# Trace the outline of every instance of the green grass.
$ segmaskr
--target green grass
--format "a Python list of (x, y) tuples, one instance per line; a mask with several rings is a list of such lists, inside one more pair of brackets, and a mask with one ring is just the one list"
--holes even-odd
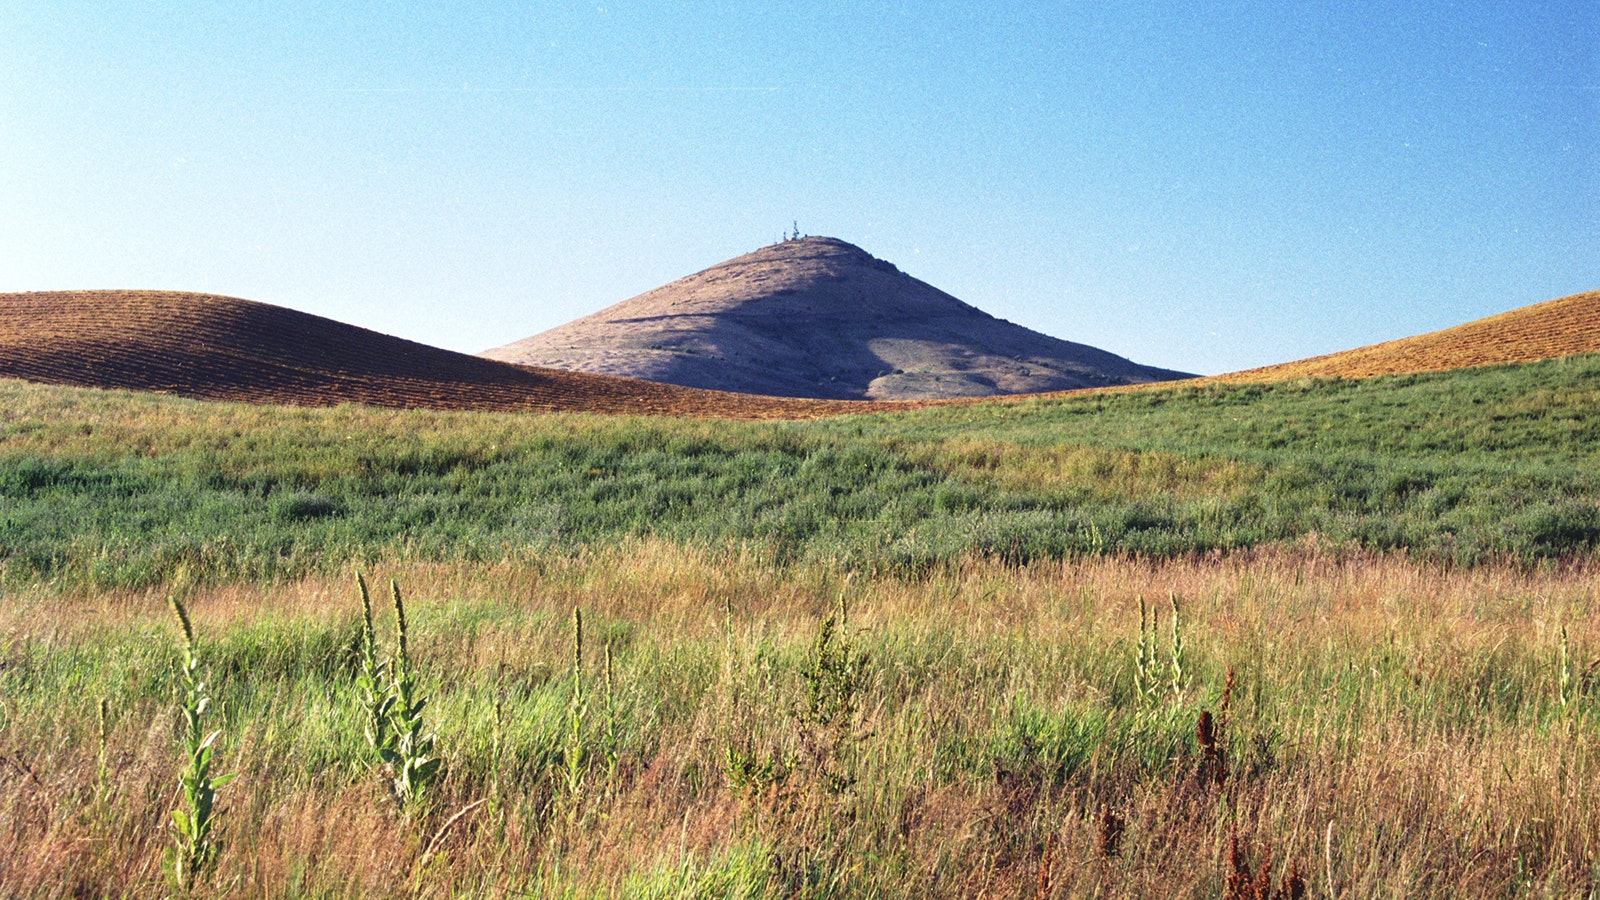
[[(1187, 388), (976, 405), (798, 423), (270, 408), (0, 382), (0, 872), (3, 896), (165, 896), (160, 867), (181, 764), (181, 651), (162, 597), (190, 597), (223, 768), (240, 776), (218, 795), (219, 855), (199, 894), (283, 897), (445, 896), (602, 898), (1219, 897), (1238, 835), (1243, 865), (1300, 866), (1316, 896), (1589, 896), (1596, 890), (1600, 635), (1593, 576), (1600, 533), (1600, 356), (1539, 364), (1387, 379)], [(399, 810), (367, 739), (355, 564), (400, 581), (411, 626), (408, 654), (445, 766), (415, 811)], [(1222, 766), (1208, 761), (1195, 729), (1202, 711), (1221, 723)], [(1173, 596), (1183, 613), (1181, 684), (1171, 685)], [(394, 624), (381, 615), (374, 641), (394, 646)]]
[[(1600, 650), (1589, 577), (1571, 572), (1431, 569), (1393, 556), (1334, 559), (1288, 553), (1237, 562), (1097, 560), (1018, 567), (987, 561), (914, 581), (850, 579), (824, 569), (689, 552), (657, 542), (542, 566), (404, 572), (415, 664), (447, 765), (428, 811), (399, 811), (363, 737), (359, 603), (352, 581), (195, 591), (193, 609), (227, 769), (240, 775), (220, 796), (217, 896), (742, 897), (1221, 896), (1230, 834), (1240, 833), (1251, 863), (1299, 864), (1321, 896), (1330, 880), (1350, 896), (1583, 896), (1597, 875), (1587, 849), (1598, 819), (1600, 686), (1583, 668)], [(166, 841), (160, 827), (175, 800), (179, 642), (156, 599), (37, 597), (0, 602), (0, 813), (0, 883), (8, 896), (163, 895), (154, 866)], [(1139, 595), (1183, 595), (1191, 684), (1147, 703), (1134, 690)], [(1203, 710), (1224, 720), (1225, 782), (1204, 781), (1195, 721)], [(1104, 810), (1126, 824), (1117, 853), (1101, 851), (1095, 836)], [(572, 607), (585, 609), (587, 660), (573, 672)], [(1559, 622), (1566, 623), (1575, 680), (1563, 706)], [(826, 619), (841, 596), (851, 609), (848, 623), (830, 631)], [(110, 715), (102, 767), (96, 709), (102, 697)], [(1055, 873), (1040, 893), (1042, 860), (1053, 853)], [(613, 688), (607, 692), (603, 649), (611, 650)]]
[(1208, 387), (979, 405), (798, 423), (737, 423), (654, 419), (250, 407), (3, 383), (0, 391), (0, 580), (86, 588), (145, 587), (183, 575), (208, 584), (291, 578), (379, 558), (481, 561), (528, 558), (645, 535), (703, 547), (749, 546), (778, 563), (829, 560), (859, 571), (913, 573), (982, 553), (1020, 562), (1110, 551), (1161, 557), (1319, 537), (1459, 563), (1591, 556), (1600, 535), (1600, 356), (1537, 364), (1383, 379)]

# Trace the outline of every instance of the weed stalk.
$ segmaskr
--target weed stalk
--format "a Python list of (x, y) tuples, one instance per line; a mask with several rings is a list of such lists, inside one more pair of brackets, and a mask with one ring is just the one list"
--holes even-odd
[(388, 663), (381, 659), (375, 630), (369, 590), (363, 576), (358, 571), (357, 580), (362, 604), (363, 620), (361, 639), (361, 667), (356, 683), (363, 714), (365, 736), (374, 756), (383, 760), (386, 753), (393, 751), (396, 737), (390, 722), (396, 699), (389, 683)]
[(435, 755), (436, 734), (426, 729), (423, 713), (429, 698), (418, 696), (418, 679), (410, 664), (408, 646), (408, 627), (400, 590), (392, 579), (390, 584), (397, 625), (397, 648), (392, 667), (392, 712), (389, 723), (394, 733), (392, 749), (382, 751), (382, 758), (394, 768), (393, 789), (400, 806), (411, 813), (421, 806), (429, 786), (441, 773), (444, 761)]
[(1140, 632), (1136, 649), (1134, 678), (1136, 695), (1143, 704), (1152, 705), (1157, 701), (1159, 689), (1157, 623), (1155, 610), (1149, 606), (1142, 594), (1138, 596), (1140, 616)]
[(1171, 694), (1175, 697), (1180, 697), (1187, 685), (1189, 671), (1186, 652), (1186, 644), (1180, 605), (1178, 595), (1174, 592), (1169, 597), (1172, 613), (1170, 632), (1171, 643), (1169, 672), (1170, 672), (1169, 686)]
[(842, 594), (835, 612), (823, 621), (804, 672), (807, 689), (807, 706), (801, 718), (803, 744), (810, 754), (816, 771), (825, 786), (833, 793), (841, 793), (854, 784), (853, 745), (858, 737), (856, 721), (860, 696), (865, 685), (867, 653), (855, 646), (848, 629), (848, 610)]
[(167, 856), (167, 871), (174, 888), (187, 895), (215, 864), (222, 845), (215, 835), (216, 791), (234, 779), (235, 775), (213, 776), (214, 744), (221, 731), (203, 732), (203, 723), (210, 706), (208, 686), (202, 678), (192, 622), (181, 600), (174, 596), (170, 602), (181, 628), (184, 640), (179, 670), (185, 762), (179, 776), (181, 804), (172, 811), (172, 831), (174, 843)]
[(1558, 702), (1561, 709), (1565, 710), (1571, 701), (1573, 694), (1573, 679), (1570, 661), (1570, 653), (1566, 626), (1562, 625), (1560, 629), (1560, 641), (1558, 665), (1558, 681), (1557, 688)]
[(563, 755), (565, 792), (570, 804), (569, 817), (576, 817), (578, 802), (584, 786), (586, 751), (583, 732), (588, 713), (588, 707), (583, 688), (584, 627), (581, 609), (574, 607), (572, 619), (573, 636), (572, 681), (572, 695), (569, 703), (566, 740)]

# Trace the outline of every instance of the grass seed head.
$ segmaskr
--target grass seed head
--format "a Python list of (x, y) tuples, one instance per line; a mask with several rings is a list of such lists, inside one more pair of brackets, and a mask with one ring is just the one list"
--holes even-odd
[(186, 649), (192, 651), (195, 640), (191, 618), (183, 602), (175, 594), (169, 597), (169, 604), (178, 619), (185, 643)]
[(396, 581), (391, 579), (390, 584), (392, 599), (396, 617), (397, 635), (397, 665), (403, 668), (408, 664), (408, 627), (401, 593)]
[(584, 636), (583, 619), (581, 608), (574, 607), (572, 614), (573, 640), (573, 670), (575, 678), (581, 672), (584, 653)]

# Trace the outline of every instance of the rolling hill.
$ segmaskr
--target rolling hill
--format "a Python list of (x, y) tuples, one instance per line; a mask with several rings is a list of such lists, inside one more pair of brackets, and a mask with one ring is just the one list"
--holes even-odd
[(382, 407), (518, 411), (574, 411), (752, 418), (800, 418), (849, 411), (853, 404), (791, 400), (720, 393), (607, 376), (525, 367), (444, 350), (273, 305), (214, 295), (153, 291), (72, 291), (0, 294), (0, 377), (90, 387), (163, 392), (203, 399), (318, 406), (353, 403)]
[(714, 266), (552, 330), (483, 353), (487, 358), (538, 366), (631, 377), (687, 386), (778, 396), (855, 400), (941, 399), (1029, 393), (1152, 382), (1189, 377), (1183, 373), (1141, 365), (1099, 349), (1050, 337), (992, 316), (902, 272), (853, 245), (828, 237), (806, 237), (775, 244)]
[(1534, 304), (1437, 331), (1296, 361), (1216, 376), (1216, 380), (1232, 382), (1267, 382), (1309, 377), (1338, 377), (1357, 378), (1447, 370), (1489, 365), (1529, 362), (1600, 351), (1600, 291), (1591, 291)]
[[(204, 294), (152, 291), (68, 291), (0, 294), (0, 377), (86, 387), (162, 392), (201, 399), (314, 406), (354, 403), (380, 407), (510, 411), (562, 411), (751, 419), (800, 418), (1002, 400), (1008, 397), (879, 402), (807, 399), (715, 391), (615, 376), (526, 366), (448, 351), (269, 304)], [(1309, 377), (1357, 378), (1523, 362), (1600, 352), (1600, 290), (1539, 303), (1444, 330), (1298, 361), (1180, 383), (1281, 381)]]

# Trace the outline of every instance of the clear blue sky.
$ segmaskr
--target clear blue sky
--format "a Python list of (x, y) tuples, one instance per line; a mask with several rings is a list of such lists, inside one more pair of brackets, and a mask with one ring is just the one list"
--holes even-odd
[(1158, 365), (1210, 373), (1298, 358), (1446, 326), (1600, 285), (1600, 3), (1549, 3), (704, 3), (685, 6), (624, 2), (478, 4), (9, 2), (0, 5), (0, 290), (154, 288), (222, 293), (270, 302), (470, 353), (527, 336), (775, 240), (791, 226), (848, 240), (970, 303), (1022, 324)]

